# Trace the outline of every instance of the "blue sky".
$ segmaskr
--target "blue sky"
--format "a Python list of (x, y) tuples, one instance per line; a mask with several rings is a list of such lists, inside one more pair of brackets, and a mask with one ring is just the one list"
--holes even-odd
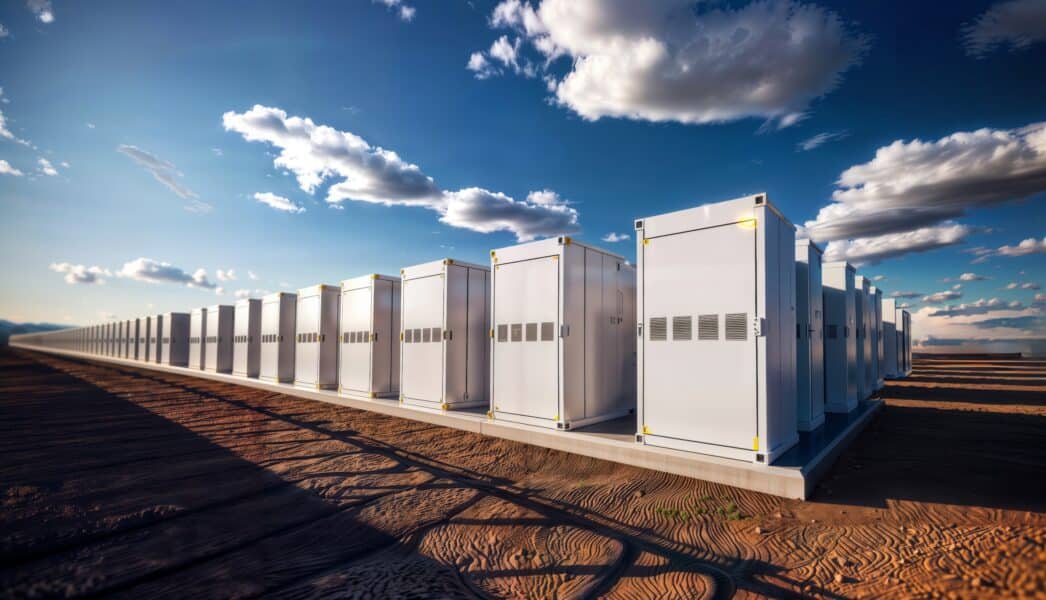
[(292, 289), (449, 256), (485, 263), (489, 249), (564, 230), (633, 258), (635, 240), (601, 241), (608, 234), (630, 234), (634, 218), (761, 191), (837, 257), (861, 263), (887, 293), (912, 291), (917, 337), (939, 340), (1045, 338), (1040, 285), (1045, 285), (1046, 99), (1046, 9), (1041, 1), (919, 3), (903, 2), (635, 2), (356, 0), (332, 2), (16, 2), (0, 5), (0, 81), (4, 130), (0, 131), (0, 316), (18, 321), (92, 322), (231, 301), (240, 295)]

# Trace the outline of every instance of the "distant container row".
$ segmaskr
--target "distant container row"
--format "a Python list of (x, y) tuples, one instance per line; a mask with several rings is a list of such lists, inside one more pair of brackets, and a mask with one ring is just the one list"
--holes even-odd
[(11, 337), (16, 345), (62, 349), (246, 377), (363, 398), (397, 397), (403, 405), (424, 411), (486, 407), (489, 418), (565, 430), (636, 413), (637, 443), (769, 464), (796, 444), (800, 432), (817, 430), (828, 412), (847, 413), (883, 386), (883, 379), (907, 376), (911, 369), (910, 317), (846, 262), (821, 262), (821, 251), (807, 240), (795, 240), (795, 229), (762, 194), (637, 220), (637, 268), (615, 254), (561, 237), (493, 250), (489, 267), (447, 259), (401, 269), (400, 276), (372, 275), (254, 299), (49, 333)]

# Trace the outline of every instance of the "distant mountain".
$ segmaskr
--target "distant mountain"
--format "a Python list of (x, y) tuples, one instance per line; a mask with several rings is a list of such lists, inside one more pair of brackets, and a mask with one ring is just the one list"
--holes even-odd
[(70, 328), (70, 325), (63, 325), (48, 323), (15, 323), (4, 319), (0, 319), (0, 346), (7, 346), (11, 335), (51, 331)]

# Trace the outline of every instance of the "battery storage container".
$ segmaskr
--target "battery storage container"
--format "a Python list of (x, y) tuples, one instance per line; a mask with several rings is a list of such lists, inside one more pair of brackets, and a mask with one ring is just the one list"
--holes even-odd
[(137, 359), (139, 319), (129, 319), (127, 322), (127, 326), (125, 331), (126, 339), (126, 353), (124, 358), (135, 360)]
[(405, 405), (428, 409), (443, 410), (489, 405), (488, 331), (489, 327), (489, 268), (451, 259), (444, 259), (401, 269), (401, 309), (402, 335), (401, 350), (400, 399)]
[(638, 269), (638, 441), (650, 445), (768, 464), (798, 442), (796, 407), (795, 318), (795, 228), (760, 194), (636, 220)]
[(910, 314), (907, 310), (899, 309), (899, 315), (896, 319), (900, 325), (899, 348), (901, 359), (900, 363), (901, 377), (906, 377), (910, 375), (912, 371), (912, 352), (911, 323)]
[(258, 378), (260, 370), (261, 336), (261, 321), (262, 303), (260, 299), (241, 299), (235, 303), (232, 371), (233, 375), (251, 378)]
[(862, 332), (864, 345), (864, 357), (865, 376), (864, 387), (865, 397), (871, 397), (876, 390), (877, 376), (875, 372), (877, 356), (876, 344), (874, 331), (875, 325), (875, 310), (874, 306), (875, 292), (875, 287), (871, 285), (871, 280), (865, 277), (864, 282), (865, 295), (863, 301), (864, 331)]
[(339, 390), (342, 395), (370, 398), (398, 396), (400, 369), (400, 302), (401, 282), (398, 276), (372, 274), (341, 281), (340, 317)]
[(858, 402), (857, 377), (857, 352), (855, 294), (855, 270), (849, 263), (841, 262), (827, 262), (822, 265), (823, 293), (825, 312), (825, 410), (829, 413), (848, 413), (856, 407)]
[(163, 346), (162, 342), (163, 330), (163, 314), (157, 314), (152, 317), (152, 325), (151, 336), (149, 344), (151, 349), (151, 361), (158, 364), (163, 363)]
[(235, 310), (233, 305), (214, 305), (206, 308), (206, 325), (204, 359), (204, 370), (211, 372), (224, 373), (232, 373), (234, 322)]
[(884, 357), (882, 373), (885, 379), (895, 379), (899, 377), (900, 371), (898, 367), (898, 361), (899, 357), (897, 340), (898, 330), (896, 320), (896, 302), (893, 298), (882, 299), (883, 335), (883, 345)]
[(568, 237), (558, 237), (492, 250), (490, 405), (494, 419), (565, 430), (627, 415), (635, 411), (635, 269), (621, 256), (577, 242)]
[(817, 245), (806, 239), (796, 240), (796, 339), (797, 389), (797, 422), (799, 431), (813, 431), (824, 423), (824, 326), (823, 288), (821, 267), (823, 254)]
[(161, 315), (161, 326), (160, 349), (161, 364), (184, 367), (189, 366), (190, 330), (191, 315), (187, 313), (177, 313), (172, 312)]
[(870, 346), (867, 342), (867, 316), (866, 311), (868, 282), (862, 275), (856, 275), (854, 294), (855, 316), (856, 369), (856, 375), (857, 397), (858, 401), (865, 399), (870, 395), (867, 384), (868, 376), (868, 367), (867, 356), (870, 351)]
[(338, 372), (338, 327), (340, 287), (320, 284), (299, 290), (297, 300), (295, 366), (294, 379), (296, 386), (311, 389), (336, 389)]
[(198, 308), (191, 311), (190, 317), (189, 359), (188, 364), (189, 368), (200, 370), (205, 368), (207, 326), (207, 308)]
[(872, 317), (872, 356), (873, 390), (878, 391), (882, 389), (883, 385), (883, 376), (882, 372), (883, 364), (882, 315), (882, 291), (874, 285), (870, 289), (871, 293)]
[(154, 346), (151, 342), (153, 339), (153, 325), (154, 317), (148, 316), (141, 319), (139, 354), (139, 359), (144, 362), (150, 362), (154, 351)]
[(294, 382), (297, 295), (292, 293), (278, 292), (263, 297), (261, 313), (261, 342), (259, 379), (277, 383), (290, 383)]

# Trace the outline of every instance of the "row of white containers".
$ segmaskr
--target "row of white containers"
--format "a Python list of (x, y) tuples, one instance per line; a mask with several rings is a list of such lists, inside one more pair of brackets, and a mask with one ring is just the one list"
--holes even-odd
[(357, 398), (398, 397), (403, 405), (429, 411), (488, 406), (490, 418), (559, 429), (571, 429), (637, 412), (637, 441), (650, 445), (769, 464), (797, 443), (799, 431), (813, 431), (823, 424), (826, 412), (846, 413), (883, 386), (883, 378), (905, 377), (911, 370), (910, 317), (846, 262), (821, 262), (821, 251), (807, 240), (795, 240), (795, 228), (761, 194), (637, 220), (637, 269), (615, 254), (561, 237), (494, 250), (489, 267), (446, 259), (402, 269), (399, 277), (371, 275), (235, 303), (128, 320), (68, 331), (21, 337), (22, 344), (67, 347), (92, 353), (332, 390)]

